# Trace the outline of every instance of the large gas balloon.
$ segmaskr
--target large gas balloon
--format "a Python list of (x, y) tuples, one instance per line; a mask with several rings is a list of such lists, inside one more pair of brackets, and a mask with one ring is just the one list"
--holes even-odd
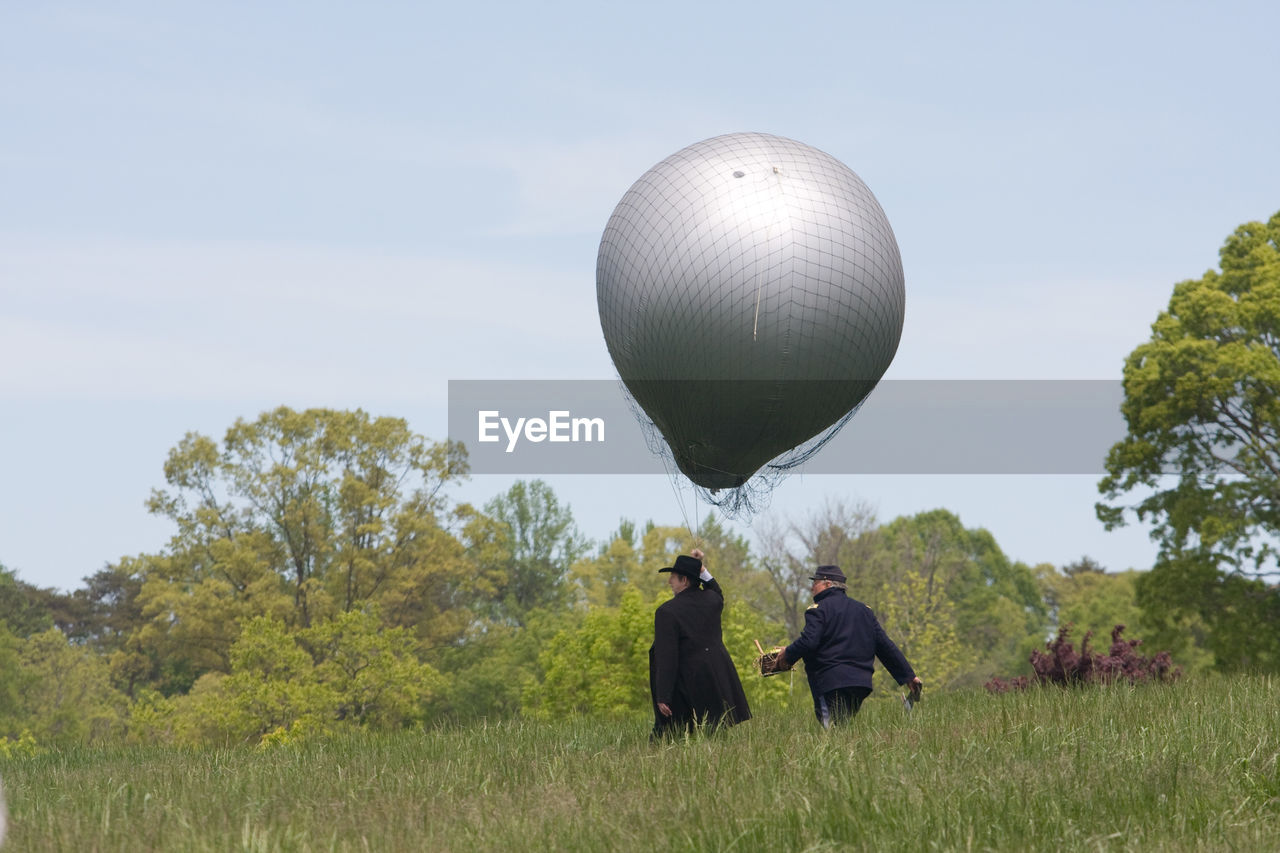
[(904, 316), (904, 280), (899, 250), (889, 222), (873, 194), (853, 171), (826, 153), (790, 139), (758, 133), (736, 133), (705, 140), (672, 154), (645, 173), (623, 196), (604, 229), (597, 260), (597, 303), (606, 344), (622, 381), (665, 440), (680, 470), (695, 483), (711, 490), (740, 487), (766, 463), (838, 423), (860, 404), (889, 366), (899, 344)]

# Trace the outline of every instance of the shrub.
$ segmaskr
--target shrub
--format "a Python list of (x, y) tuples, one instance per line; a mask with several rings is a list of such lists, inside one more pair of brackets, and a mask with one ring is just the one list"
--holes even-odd
[(1136, 652), (1142, 641), (1138, 639), (1126, 640), (1122, 636), (1125, 626), (1119, 623), (1111, 630), (1112, 642), (1108, 654), (1095, 653), (1089, 646), (1092, 632), (1085, 632), (1078, 654), (1070, 641), (1071, 624), (1061, 626), (1057, 638), (1046, 644), (1046, 651), (1032, 650), (1030, 660), (1035, 674), (1030, 678), (1022, 676), (1007, 680), (996, 677), (984, 684), (988, 691), (998, 693), (1025, 688), (1033, 684), (1053, 684), (1064, 686), (1091, 684), (1111, 684), (1122, 680), (1132, 684), (1149, 681), (1170, 682), (1182, 675), (1182, 668), (1173, 666), (1169, 652), (1163, 651), (1149, 658)]

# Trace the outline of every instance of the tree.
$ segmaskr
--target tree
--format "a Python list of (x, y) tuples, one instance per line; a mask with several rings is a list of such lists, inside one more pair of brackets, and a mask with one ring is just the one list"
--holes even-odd
[(540, 654), (559, 632), (582, 616), (583, 606), (617, 600), (633, 572), (634, 548), (629, 542), (618, 541), (593, 558), (581, 559), (589, 545), (578, 532), (570, 510), (560, 504), (550, 487), (542, 481), (518, 482), (478, 512), (467, 506), (461, 536), (472, 576), (467, 602), (472, 618), (459, 641), (437, 649), (431, 661), (448, 676), (444, 699), (448, 714), (458, 719), (499, 718), (519, 714), (526, 691), (537, 685), (541, 675)]
[[(171, 693), (177, 686), (173, 682), (175, 660), (146, 653), (138, 642), (138, 633), (147, 623), (140, 599), (143, 582), (142, 568), (146, 561), (126, 557), (84, 579), (85, 586), (74, 590), (70, 597), (75, 619), (59, 625), (73, 642), (86, 644), (107, 659), (113, 685), (132, 698), (142, 684), (161, 686)], [(178, 684), (185, 688), (191, 682), (184, 673), (178, 676)]]
[[(918, 634), (937, 659), (941, 673), (953, 673), (957, 685), (979, 685), (994, 673), (1025, 665), (1027, 652), (1044, 639), (1048, 615), (1035, 575), (1027, 565), (1009, 560), (987, 529), (966, 529), (959, 518), (947, 510), (935, 510), (897, 519), (877, 530), (872, 540), (875, 546), (865, 569), (866, 602), (878, 610), (899, 613), (914, 626), (891, 618), (885, 625), (891, 636)], [(910, 659), (926, 672), (930, 661)], [(952, 641), (963, 646), (953, 649)]]
[(169, 489), (152, 493), (150, 511), (170, 518), (178, 528), (164, 554), (140, 557), (134, 566), (143, 580), (136, 600), (148, 622), (138, 641), (161, 660), (190, 660), (192, 673), (230, 670), (230, 648), (244, 624), (260, 616), (301, 629), (376, 601), (390, 622), (412, 627), (426, 638), (446, 642), (462, 635), (469, 618), (452, 613), (474, 573), (444, 523), (449, 521), (442, 488), (467, 473), (464, 451), (456, 442), (432, 443), (410, 431), (402, 418), (372, 417), (362, 411), (309, 410), (298, 412), (282, 406), (250, 422), (240, 419), (227, 431), (221, 446), (208, 437), (189, 433), (169, 454), (164, 470)]
[(334, 719), (384, 731), (424, 719), (428, 704), (442, 691), (442, 679), (434, 669), (416, 659), (412, 634), (403, 627), (386, 628), (374, 609), (346, 612), (302, 632), (300, 640), (316, 662), (315, 677), (335, 699), (329, 715)]
[(1099, 564), (1087, 557), (1063, 566), (1060, 574), (1052, 566), (1040, 567), (1043, 596), (1050, 609), (1049, 632), (1054, 635), (1061, 626), (1071, 624), (1073, 636), (1080, 637), (1091, 630), (1097, 638), (1106, 638), (1116, 624), (1123, 624), (1131, 636), (1144, 638), (1145, 633), (1141, 624), (1141, 612), (1136, 603), (1135, 582), (1139, 574), (1134, 570), (1118, 573), (1107, 573)]
[(446, 713), (454, 719), (465, 720), (510, 718), (519, 714), (528, 692), (540, 682), (543, 673), (538, 656), (552, 644), (557, 633), (583, 616), (579, 611), (560, 610), (556, 612), (531, 611), (524, 626), (485, 622), (477, 625), (465, 642), (442, 650), (438, 666), (447, 679), (443, 699)]
[(18, 702), (24, 721), (39, 742), (58, 744), (83, 744), (107, 740), (123, 732), (126, 701), (124, 696), (111, 687), (106, 661), (85, 646), (71, 644), (60, 630), (53, 628), (31, 636), (20, 643), (18, 651), (22, 680), (22, 692)]
[(247, 623), (231, 650), (231, 673), (222, 683), (231, 722), (230, 731), (252, 741), (276, 729), (288, 729), (304, 719), (313, 726), (322, 727), (330, 721), (328, 711), (339, 701), (332, 691), (317, 678), (314, 659), (299, 645), (297, 635), (289, 632), (285, 623), (257, 616)]
[(495, 617), (515, 624), (523, 624), (528, 613), (534, 610), (567, 605), (573, 600), (573, 591), (569, 583), (569, 568), (587, 551), (588, 543), (576, 528), (571, 510), (560, 504), (552, 489), (543, 481), (535, 480), (530, 482), (518, 481), (505, 493), (496, 497), (484, 506), (484, 512), (500, 525), (494, 532), (499, 550), (495, 555), (501, 562), (497, 567), (506, 576), (495, 602)]
[(1188, 671), (1200, 671), (1212, 664), (1212, 656), (1204, 650), (1205, 626), (1197, 617), (1172, 626), (1172, 630), (1151, 625), (1139, 604), (1139, 588), (1144, 585), (1151, 573), (1132, 570), (1115, 573), (1106, 572), (1103, 567), (1087, 556), (1062, 567), (1060, 571), (1048, 563), (1036, 567), (1044, 599), (1049, 609), (1049, 635), (1055, 635), (1062, 627), (1071, 626), (1071, 634), (1079, 639), (1091, 631), (1095, 646), (1103, 646), (1116, 625), (1124, 625), (1127, 636), (1142, 640), (1146, 647), (1170, 651), (1176, 664)]
[[(130, 638), (130, 645), (155, 665), (146, 681), (164, 693), (182, 692), (191, 687), (198, 676), (209, 671), (227, 672), (230, 668), (230, 650), (244, 624), (257, 616), (286, 620), (295, 615), (294, 600), (284, 580), (272, 570), (265, 556), (259, 561), (250, 557), (254, 547), (266, 547), (270, 537), (245, 531), (232, 538), (209, 541), (199, 554), (180, 549), (169, 555), (139, 557), (136, 565), (144, 580), (138, 598), (145, 622)], [(167, 670), (167, 677), (161, 675), (159, 669)]]
[[(961, 642), (957, 632), (954, 605), (940, 586), (931, 582), (926, 572), (911, 568), (880, 589), (876, 596), (879, 603), (877, 617), (895, 643), (920, 675), (935, 686), (946, 687), (954, 684), (973, 666), (975, 655), (969, 646)], [(887, 691), (894, 682), (888, 672), (881, 666), (875, 669), (876, 686)]]
[[(763, 679), (754, 669), (753, 662), (758, 652), (755, 644), (758, 640), (766, 649), (776, 645), (785, 645), (792, 639), (785, 636), (785, 626), (779, 621), (774, 621), (728, 591), (728, 600), (722, 616), (722, 633), (723, 641), (735, 665), (750, 707), (754, 714), (766, 708), (779, 709), (790, 707), (793, 701), (807, 705), (811, 696), (801, 681), (798, 691), (795, 680), (800, 675), (795, 672)], [(650, 642), (653, 619), (649, 618)]]
[(1144, 573), (1135, 580), (1135, 598), (1142, 615), (1143, 639), (1151, 647), (1169, 651), (1176, 662), (1192, 670), (1213, 668), (1223, 671), (1275, 671), (1279, 659), (1275, 626), (1280, 623), (1280, 598), (1261, 581), (1248, 579), (1221, 571), (1211, 562), (1192, 553), (1161, 559), (1152, 571)]
[(24, 713), (20, 703), (27, 677), (22, 671), (19, 656), (20, 640), (0, 621), (0, 740), (19, 737), (24, 727)]
[(758, 526), (761, 549), (760, 563), (769, 576), (778, 605), (775, 612), (792, 638), (799, 636), (804, 624), (804, 611), (810, 602), (811, 576), (818, 565), (841, 565), (853, 588), (863, 587), (869, 546), (876, 534), (875, 510), (864, 502), (850, 506), (840, 501), (827, 500), (821, 508), (802, 520), (765, 520)]
[(604, 543), (600, 546), (596, 554), (580, 559), (572, 569), (573, 580), (579, 587), (588, 607), (618, 607), (625, 591), (639, 580), (642, 570), (640, 555), (637, 545), (637, 530), (633, 523), (625, 519), (620, 522), (618, 530)]
[(465, 504), (456, 508), (447, 518), (412, 510), (406, 511), (398, 524), (402, 546), (391, 556), (391, 569), (384, 582), (370, 595), (369, 602), (378, 605), (387, 624), (412, 629), (428, 649), (460, 642), (476, 619), (483, 602), (491, 600), (497, 587), (494, 575), (470, 557), (456, 530), (469, 528), (476, 523), (488, 523), (471, 507)]
[[(1208, 270), (1201, 278), (1177, 283), (1168, 306), (1153, 322), (1151, 338), (1130, 353), (1124, 365), (1122, 411), (1129, 432), (1108, 451), (1097, 514), (1109, 529), (1127, 523), (1129, 512), (1149, 525), (1160, 547), (1148, 594), (1138, 591), (1145, 604), (1165, 608), (1149, 617), (1176, 621), (1198, 614), (1210, 628), (1209, 641), (1221, 669), (1280, 669), (1280, 588), (1274, 585), (1280, 517), (1280, 216), (1279, 212), (1266, 223), (1252, 222), (1238, 227), (1219, 252), (1221, 271)], [(1132, 492), (1140, 496), (1132, 506), (1117, 501)]]
[(7, 626), (12, 633), (19, 637), (26, 637), (46, 630), (54, 624), (47, 601), (46, 591), (20, 580), (13, 571), (0, 564), (0, 625)]
[(1088, 555), (1084, 555), (1078, 560), (1067, 564), (1062, 567), (1063, 574), (1069, 577), (1074, 577), (1093, 574), (1104, 574), (1106, 571), (1102, 565)]
[(747, 540), (726, 528), (710, 513), (693, 534), (683, 527), (659, 527), (649, 522), (639, 537), (636, 525), (626, 519), (620, 523), (618, 531), (591, 556), (582, 559), (573, 568), (573, 578), (580, 586), (588, 606), (618, 606), (623, 591), (634, 588), (647, 597), (666, 593), (665, 576), (658, 573), (659, 568), (671, 565), (676, 555), (700, 548), (704, 553), (704, 562), (709, 571), (723, 584), (728, 583), (731, 598), (765, 612), (776, 611), (777, 605), (769, 575), (756, 567)]
[(871, 605), (922, 676), (936, 684), (979, 684), (992, 673), (1026, 661), (1029, 650), (1043, 641), (1047, 613), (1035, 575), (1028, 566), (1008, 560), (988, 530), (967, 530), (953, 513), (937, 509), (876, 526), (874, 512), (868, 505), (831, 501), (803, 521), (761, 526), (762, 555), (760, 562), (770, 577), (779, 607), (778, 616), (792, 638), (801, 632), (810, 595), (810, 577), (818, 564), (840, 565), (848, 580), (850, 595)]
[(636, 589), (630, 589), (623, 594), (619, 606), (595, 608), (586, 613), (577, 625), (559, 632), (538, 657), (545, 675), (541, 683), (530, 685), (524, 697), (523, 710), (532, 716), (546, 718), (571, 713), (596, 713), (617, 716), (648, 706), (648, 650), (653, 638), (653, 613), (657, 602), (645, 599)]
[(656, 525), (650, 520), (645, 526), (641, 539), (638, 571), (630, 582), (647, 599), (660, 599), (668, 594), (667, 575), (659, 572), (660, 568), (672, 566), (677, 555), (687, 554), (695, 547), (692, 536), (687, 527)]
[(231, 648), (231, 673), (206, 673), (189, 693), (165, 705), (149, 695), (140, 701), (139, 726), (181, 743), (199, 745), (260, 741), (264, 736), (334, 730), (337, 726), (357, 726), (386, 731), (424, 719), (429, 704), (444, 686), (437, 671), (417, 659), (412, 634), (404, 628), (387, 628), (374, 610), (345, 612), (305, 629), (291, 631), (284, 622), (259, 616), (248, 621)]
[(143, 583), (136, 570), (135, 560), (125, 558), (115, 565), (108, 565), (84, 579), (85, 585), (73, 591), (70, 597), (76, 606), (78, 619), (64, 627), (65, 632), (72, 640), (90, 643), (103, 652), (120, 648), (129, 636), (143, 621), (141, 608), (137, 600)]

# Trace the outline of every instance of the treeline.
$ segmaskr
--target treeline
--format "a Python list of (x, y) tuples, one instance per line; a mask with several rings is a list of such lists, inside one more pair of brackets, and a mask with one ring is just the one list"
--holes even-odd
[(760, 528), (756, 549), (708, 517), (697, 531), (624, 521), (607, 541), (591, 544), (577, 530), (570, 511), (541, 481), (520, 482), (479, 509), (449, 501), (448, 486), (468, 473), (463, 448), (414, 435), (403, 420), (351, 411), (278, 409), (232, 426), (221, 441), (190, 433), (167, 455), (164, 488), (152, 492), (148, 508), (171, 521), (176, 531), (165, 549), (108, 564), (70, 594), (31, 585), (0, 565), (0, 745), (151, 742), (198, 745), (285, 740), (348, 725), (384, 729), (453, 720), (576, 713), (622, 714), (647, 706), (647, 658), (654, 608), (668, 594), (657, 569), (697, 544), (726, 590), (725, 639), (757, 708), (809, 701), (803, 682), (752, 677), (753, 641), (784, 642), (800, 632), (813, 565), (833, 562), (845, 568), (854, 594), (869, 603), (932, 687), (979, 686), (994, 675), (1027, 674), (1029, 653), (1065, 622), (1104, 636), (1115, 623), (1127, 624), (1130, 637), (1160, 632), (1182, 666), (1192, 671), (1215, 663), (1198, 624), (1170, 627), (1143, 609), (1140, 574), (1108, 574), (1086, 558), (1062, 569), (1009, 561), (987, 530), (965, 529), (957, 517), (942, 509), (880, 524), (865, 507), (829, 503), (807, 518)]

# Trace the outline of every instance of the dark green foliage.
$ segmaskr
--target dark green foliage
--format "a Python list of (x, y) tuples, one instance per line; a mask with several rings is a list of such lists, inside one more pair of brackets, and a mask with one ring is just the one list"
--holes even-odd
[(21, 731), (25, 722), (25, 714), (20, 702), (25, 682), (31, 677), (23, 671), (19, 655), (19, 640), (4, 624), (0, 624), (0, 738), (17, 738)]
[(497, 619), (518, 625), (523, 624), (532, 610), (560, 608), (573, 600), (573, 591), (569, 583), (569, 568), (587, 551), (588, 543), (578, 532), (569, 508), (561, 505), (549, 486), (543, 481), (535, 480), (531, 482), (518, 481), (505, 493), (491, 500), (484, 508), (486, 515), (497, 523), (494, 533), (499, 565), (485, 567), (498, 569), (505, 577), (493, 603), (493, 615)]
[[(1151, 339), (1134, 350), (1125, 362), (1123, 411), (1129, 434), (1110, 449), (1099, 490), (1109, 502), (1097, 504), (1098, 517), (1111, 527), (1127, 523), (1127, 510), (1149, 525), (1161, 547), (1157, 563), (1139, 597), (1157, 630), (1172, 632), (1180, 625), (1202, 623), (1219, 669), (1278, 671), (1280, 659), (1280, 589), (1275, 585), (1280, 527), (1280, 349), (1280, 216), (1279, 212), (1266, 223), (1251, 222), (1237, 228), (1220, 250), (1220, 269), (1176, 285), (1168, 307), (1153, 323)], [(1116, 501), (1131, 492), (1143, 496), (1130, 507)]]
[(1280, 672), (1280, 590), (1265, 581), (1215, 569), (1213, 563), (1195, 556), (1183, 555), (1162, 561), (1136, 581), (1136, 601), (1143, 608), (1145, 622), (1151, 625), (1150, 636), (1153, 642), (1178, 653), (1202, 648), (1212, 654), (1215, 668), (1225, 672)]
[(55, 593), (51, 590), (42, 590), (17, 578), (14, 572), (0, 564), (0, 621), (10, 632), (19, 637), (26, 637), (54, 626), (50, 605), (50, 599)]
[[(969, 665), (962, 668), (955, 683), (974, 687), (995, 672), (1018, 666), (1028, 640), (1042, 638), (1048, 625), (1048, 611), (1035, 574), (1027, 565), (1009, 560), (988, 530), (965, 528), (957, 515), (943, 509), (900, 518), (869, 534), (878, 541), (868, 565), (888, 584), (882, 593), (888, 603), (895, 589), (903, 588), (902, 579), (908, 575), (922, 579), (928, 588), (935, 589), (951, 603), (954, 634), (970, 656)], [(892, 633), (897, 626), (885, 626)], [(868, 599), (876, 607), (877, 598)]]

